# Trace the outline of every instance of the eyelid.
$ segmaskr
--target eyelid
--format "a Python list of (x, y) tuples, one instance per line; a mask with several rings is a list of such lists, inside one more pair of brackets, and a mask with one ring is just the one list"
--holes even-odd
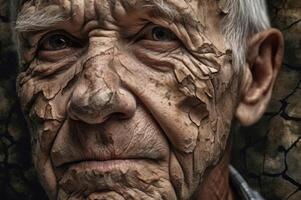
[(139, 29), (140, 30), (130, 36), (129, 34), (128, 37), (132, 42), (133, 43), (140, 39), (142, 37), (142, 33), (145, 32), (145, 29), (152, 24), (154, 24), (150, 22), (148, 23), (147, 23)]

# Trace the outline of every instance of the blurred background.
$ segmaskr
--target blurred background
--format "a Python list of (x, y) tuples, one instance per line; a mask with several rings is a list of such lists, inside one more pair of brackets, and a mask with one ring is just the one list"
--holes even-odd
[[(244, 128), (238, 127), (234, 132), (234, 143), (232, 163), (242, 174), (251, 185), (255, 188), (268, 200), (301, 200), (301, 0), (268, 0), (270, 16), (273, 26), (283, 31), (286, 43), (286, 48), (284, 64), (276, 85), (273, 97), (268, 110), (260, 121), (252, 127)], [(15, 89), (15, 81), (18, 63), (14, 45), (11, 39), (9, 12), (9, 0), (0, 0), (0, 200), (36, 200), (47, 199), (36, 178), (30, 155), (30, 138), (16, 98)]]

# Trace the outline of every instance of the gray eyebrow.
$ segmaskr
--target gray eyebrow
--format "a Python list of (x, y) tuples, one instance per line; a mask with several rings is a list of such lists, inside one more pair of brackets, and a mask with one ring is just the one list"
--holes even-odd
[(147, 0), (145, 4), (141, 7), (144, 8), (152, 8), (152, 11), (159, 13), (166, 18), (171, 21), (176, 22), (176, 21), (182, 23), (184, 22), (188, 25), (190, 25), (194, 26), (200, 23), (199, 21), (195, 19), (195, 15), (194, 17), (191, 12), (179, 12), (174, 6), (171, 2), (167, 2), (163, 0)]
[(44, 8), (33, 11), (33, 8), (28, 7), (23, 9), (22, 10), (19, 14), (16, 21), (15, 28), (16, 32), (21, 33), (25, 32), (40, 31), (56, 25), (67, 20), (68, 18), (65, 12), (63, 12), (62, 8), (56, 5), (51, 5)]
[(174, 9), (173, 9), (167, 4), (163, 1), (154, 0), (152, 1), (148, 1), (141, 7), (146, 8), (152, 8), (171, 19), (175, 17), (177, 13)]

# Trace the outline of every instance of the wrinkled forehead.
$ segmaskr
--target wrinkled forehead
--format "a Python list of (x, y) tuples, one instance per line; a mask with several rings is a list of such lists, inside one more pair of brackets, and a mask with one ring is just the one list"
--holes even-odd
[(77, 12), (90, 13), (107, 13), (108, 10), (112, 11), (112, 7), (120, 6), (120, 9), (124, 9), (124, 12), (129, 11), (132, 9), (136, 9), (136, 10), (149, 8), (156, 9), (164, 14), (174, 16), (179, 15), (183, 15), (190, 16), (192, 20), (203, 21), (209, 14), (213, 14), (218, 15), (222, 10), (220, 7), (220, 5), (223, 0), (188, 0), (190, 1), (182, 0), (15, 0), (19, 9), (17, 9), (19, 13), (24, 7), (32, 6), (36, 9), (41, 9), (46, 6), (53, 5), (57, 5), (64, 9), (64, 11), (72, 15)]
[(139, 4), (140, 2), (145, 3), (152, 4), (150, 3), (168, 4), (176, 6), (182, 6), (202, 4), (202, 5), (215, 3), (218, 2), (223, 2), (223, 0), (188, 0), (190, 1), (182, 0), (14, 0), (16, 5), (22, 6), (26, 3), (31, 3), (32, 5), (51, 4), (65, 4), (72, 3), (72, 2), (80, 4), (80, 3), (87, 4), (94, 4), (98, 2), (102, 4), (109, 3), (113, 4), (117, 2), (133, 4)]

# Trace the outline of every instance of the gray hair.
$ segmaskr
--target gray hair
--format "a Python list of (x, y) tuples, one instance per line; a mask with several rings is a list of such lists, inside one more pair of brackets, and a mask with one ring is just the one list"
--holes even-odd
[[(219, 0), (219, 3), (222, 4), (223, 9), (226, 15), (225, 16), (221, 23), (221, 28), (223, 32), (226, 44), (228, 44), (231, 48), (233, 53), (232, 54), (234, 68), (236, 72), (241, 71), (243, 66), (246, 62), (247, 46), (247, 40), (250, 36), (263, 31), (267, 29), (271, 26), (269, 19), (265, 0)], [(23, 2), (25, 2), (28, 0), (12, 0), (12, 18), (16, 20), (16, 14), (20, 8)], [(64, 20), (58, 13), (53, 15), (53, 20)], [(32, 17), (36, 16), (25, 15), (27, 19), (22, 21), (30, 23)], [(43, 14), (39, 16), (39, 17), (43, 17)], [(40, 12), (45, 12), (44, 10)], [(47, 12), (52, 12), (49, 10)]]
[(270, 22), (268, 15), (267, 8), (265, 0), (225, 0), (225, 8), (230, 11), (224, 19), (221, 24), (225, 39), (231, 47), (233, 54), (233, 63), (236, 70), (241, 69), (246, 62), (247, 46), (247, 40), (250, 36), (263, 31), (271, 27)]

